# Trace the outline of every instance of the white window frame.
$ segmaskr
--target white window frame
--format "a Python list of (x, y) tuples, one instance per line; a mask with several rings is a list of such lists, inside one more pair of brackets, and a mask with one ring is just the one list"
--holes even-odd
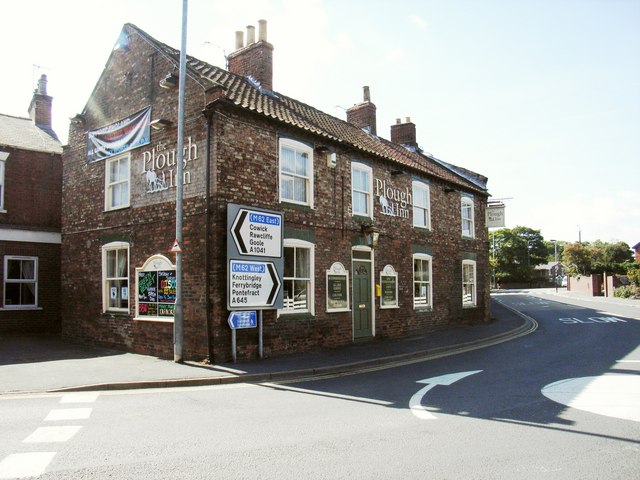
[[(433, 265), (433, 256), (426, 254), (414, 254), (412, 260), (412, 272), (413, 277), (412, 288), (413, 303), (414, 309), (433, 308), (433, 277), (432, 273)], [(415, 274), (415, 264), (416, 260), (428, 262), (429, 277), (429, 281), (425, 282), (421, 280), (417, 281)], [(428, 296), (428, 301), (425, 303), (417, 303), (416, 299), (421, 297), (415, 297), (416, 287), (416, 283), (427, 283), (428, 288), (427, 292)]]
[[(412, 181), (413, 215), (413, 226), (419, 228), (431, 230), (431, 220), (430, 197), (430, 189), (429, 184), (421, 181)], [(425, 191), (427, 196), (427, 205), (419, 205), (417, 200), (419, 196), (415, 194), (417, 190)], [(425, 225), (419, 224), (416, 222), (417, 218), (424, 218)], [(417, 210), (423, 214), (419, 216), (415, 215)]]
[[(463, 237), (468, 238), (475, 238), (474, 204), (474, 201), (472, 197), (462, 195), (461, 198), (461, 232)], [(469, 216), (467, 218), (465, 215), (466, 210), (469, 212)]]
[(6, 213), (5, 204), (5, 197), (6, 183), (5, 178), (6, 166), (6, 162), (10, 154), (7, 152), (0, 151), (0, 213)]
[[(295, 298), (293, 307), (285, 307), (284, 304), (288, 300), (283, 297), (283, 308), (278, 311), (278, 315), (285, 314), (290, 314), (309, 313), (314, 316), (315, 280), (315, 245), (309, 242), (297, 239), (285, 239), (283, 242), (283, 257), (285, 248), (304, 249), (309, 250), (309, 277), (283, 277), (283, 294), (284, 292), (284, 283), (288, 281), (305, 280), (308, 282), (307, 293), (307, 308), (299, 309), (295, 309)], [(295, 265), (294, 270), (295, 273)]]
[[(111, 211), (126, 208), (130, 206), (131, 192), (131, 183), (130, 179), (131, 175), (131, 157), (129, 153), (104, 160), (105, 161), (105, 211)], [(127, 174), (126, 179), (119, 179), (115, 181), (111, 180), (110, 175), (111, 165), (116, 162), (121, 162), (126, 160), (127, 164)], [(123, 203), (113, 206), (111, 205), (113, 197), (113, 188), (122, 184), (127, 184), (127, 196)]]
[[(462, 299), (463, 307), (473, 307), (477, 306), (477, 269), (476, 271), (477, 262), (473, 260), (462, 260)], [(472, 278), (470, 282), (467, 281), (465, 275), (465, 267), (471, 267), (473, 272)], [(465, 297), (465, 288), (468, 284), (471, 288), (471, 299), (466, 301)]]
[[(351, 167), (352, 183), (352, 216), (357, 216), (373, 218), (373, 171), (371, 167), (365, 164), (358, 162), (352, 162)], [(364, 172), (368, 175), (368, 190), (356, 190), (355, 185), (353, 180), (355, 171)], [(365, 212), (356, 211), (355, 208), (356, 203), (355, 198), (355, 193), (364, 194), (366, 197), (366, 205), (367, 211)]]
[[(34, 309), (38, 307), (38, 257), (28, 256), (18, 256), (6, 255), (4, 258), (4, 274), (3, 297), (3, 308), (14, 310)], [(6, 304), (7, 295), (6, 290), (7, 284), (34, 284), (34, 304)], [(32, 279), (12, 279), (8, 278), (8, 265), (10, 260), (19, 261), (32, 261), (34, 270)]]
[[(102, 272), (101, 276), (102, 288), (102, 309), (103, 313), (110, 312), (129, 313), (130, 299), (130, 281), (129, 277), (130, 261), (130, 248), (129, 243), (117, 241), (106, 244), (101, 247), (102, 265)], [(112, 277), (107, 277), (107, 255), (109, 251), (115, 251), (126, 250), (127, 261), (126, 262), (126, 277), (120, 277), (116, 276)], [(121, 281), (126, 279), (127, 297), (126, 308), (112, 307), (109, 306), (110, 292), (109, 282), (114, 281)], [(117, 291), (116, 294), (121, 295), (122, 291)]]
[[(279, 195), (279, 202), (290, 203), (308, 206), (313, 209), (314, 197), (313, 193), (314, 189), (314, 159), (312, 147), (304, 143), (287, 138), (279, 138), (279, 181), (278, 185)], [(290, 149), (297, 153), (307, 154), (308, 162), (306, 175), (301, 175), (291, 172), (283, 172), (282, 151), (283, 148)], [(283, 196), (283, 190), (282, 185), (283, 177), (289, 177), (293, 178), (304, 179), (306, 187), (306, 197), (304, 201), (300, 201), (293, 198), (287, 198)]]

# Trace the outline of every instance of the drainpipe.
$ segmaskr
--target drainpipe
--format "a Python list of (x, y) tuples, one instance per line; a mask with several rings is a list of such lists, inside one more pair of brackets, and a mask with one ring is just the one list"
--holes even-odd
[(206, 323), (207, 355), (207, 359), (209, 363), (213, 363), (212, 343), (211, 334), (212, 305), (210, 299), (210, 264), (209, 260), (210, 242), (210, 182), (211, 160), (211, 138), (212, 120), (213, 112), (206, 110), (204, 112), (206, 119), (206, 148), (205, 171), (205, 245), (204, 254), (205, 276)]

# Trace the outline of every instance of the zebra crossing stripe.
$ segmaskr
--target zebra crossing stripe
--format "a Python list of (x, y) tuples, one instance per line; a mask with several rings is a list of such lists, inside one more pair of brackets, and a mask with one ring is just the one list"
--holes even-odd
[(37, 476), (43, 474), (57, 452), (29, 452), (25, 453), (10, 454), (0, 462), (0, 479), (6, 479), (30, 476)]

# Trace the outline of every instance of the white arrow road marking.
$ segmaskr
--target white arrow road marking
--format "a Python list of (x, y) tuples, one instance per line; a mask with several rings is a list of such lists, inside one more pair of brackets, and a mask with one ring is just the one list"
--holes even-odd
[(422, 380), (415, 382), (426, 385), (412, 396), (409, 402), (409, 406), (411, 411), (417, 418), (425, 420), (434, 419), (438, 419), (434, 415), (427, 411), (425, 407), (422, 404), (422, 398), (428, 391), (437, 385), (449, 385), (468, 376), (482, 372), (482, 370), (477, 370), (475, 371), (461, 372), (449, 374)]
[(573, 408), (601, 415), (640, 422), (640, 377), (636, 375), (622, 374), (606, 374), (601, 376), (583, 377), (563, 380), (547, 385), (541, 390), (542, 394), (551, 400)]

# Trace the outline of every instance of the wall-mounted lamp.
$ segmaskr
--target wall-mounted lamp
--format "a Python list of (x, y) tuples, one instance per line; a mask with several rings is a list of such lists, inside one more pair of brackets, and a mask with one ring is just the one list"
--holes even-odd
[(376, 228), (374, 224), (363, 224), (361, 227), (361, 232), (365, 239), (367, 246), (373, 249), (377, 247), (379, 239), (379, 232), (377, 228)]
[(178, 83), (179, 77), (173, 73), (170, 72), (160, 82), (161, 87), (166, 89), (170, 89), (174, 88), (178, 86)]
[(322, 145), (318, 145), (314, 148), (319, 155), (325, 155), (327, 162), (327, 166), (331, 168), (335, 168), (337, 164), (337, 156), (335, 148)]
[(171, 121), (166, 119), (161, 118), (151, 121), (150, 124), (151, 128), (155, 129), (156, 130), (161, 130), (166, 128), (173, 124), (172, 123)]

